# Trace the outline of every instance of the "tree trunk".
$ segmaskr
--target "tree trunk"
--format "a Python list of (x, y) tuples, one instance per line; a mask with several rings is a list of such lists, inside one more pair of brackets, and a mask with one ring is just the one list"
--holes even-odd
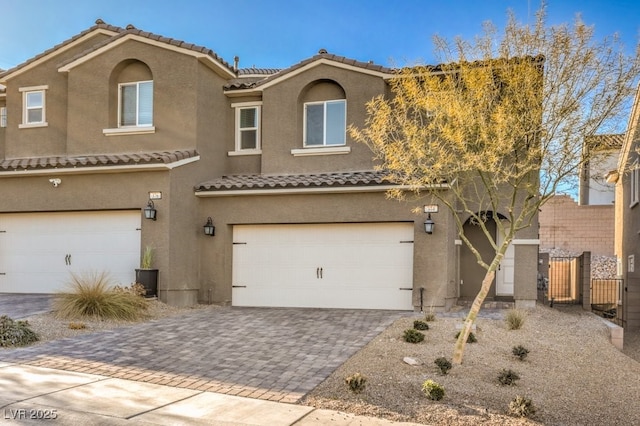
[(462, 364), (462, 360), (466, 343), (473, 325), (493, 282), (495, 275), (495, 269), (491, 269), (487, 271), (482, 283), (481, 289), (476, 296), (464, 323), (464, 326), (458, 337), (454, 350), (453, 361), (454, 364)]

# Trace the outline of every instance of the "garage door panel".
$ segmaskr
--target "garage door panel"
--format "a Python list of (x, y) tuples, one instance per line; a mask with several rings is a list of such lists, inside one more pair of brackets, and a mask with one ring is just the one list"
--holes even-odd
[(233, 258), (233, 282), (232, 303), (237, 306), (331, 307), (340, 308), (391, 309), (412, 310), (411, 291), (400, 290), (413, 287), (413, 244), (409, 243), (413, 238), (413, 225), (408, 223), (383, 223), (379, 224), (266, 225), (247, 225), (234, 227), (234, 241), (242, 243), (234, 245)]
[(107, 272), (115, 284), (130, 285), (135, 279), (135, 269), (139, 264), (140, 236), (140, 213), (136, 211), (110, 211), (106, 212), (82, 212), (15, 214), (0, 214), (0, 269), (5, 275), (0, 276), (0, 292), (41, 293), (50, 293), (62, 289), (70, 280), (71, 273)]

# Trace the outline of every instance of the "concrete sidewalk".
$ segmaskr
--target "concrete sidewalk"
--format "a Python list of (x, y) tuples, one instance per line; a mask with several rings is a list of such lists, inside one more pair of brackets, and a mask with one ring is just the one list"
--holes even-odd
[(396, 423), (376, 418), (359, 416), (305, 406), (254, 399), (101, 376), (18, 364), (0, 362), (0, 423), (9, 425), (42, 424), (123, 425), (139, 424), (172, 425), (229, 425), (301, 426), (330, 424), (335, 426), (358, 425), (382, 426), (387, 425), (418, 425), (413, 423)]

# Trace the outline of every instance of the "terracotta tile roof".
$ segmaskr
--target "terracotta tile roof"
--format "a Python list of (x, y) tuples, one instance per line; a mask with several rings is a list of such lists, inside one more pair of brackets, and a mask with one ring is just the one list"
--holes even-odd
[(102, 154), (79, 156), (62, 156), (36, 157), (7, 159), (0, 161), (0, 173), (4, 171), (29, 171), (47, 169), (51, 169), (93, 167), (101, 167), (154, 164), (169, 164), (178, 161), (194, 157), (198, 155), (197, 151), (193, 150), (184, 150), (182, 151), (148, 152), (132, 153)]
[(314, 62), (322, 59), (326, 59), (364, 69), (378, 72), (392, 74), (396, 70), (375, 64), (372, 62), (363, 62), (337, 55), (328, 53), (322, 48), (319, 53), (288, 68), (280, 70), (272, 70), (277, 72), (274, 73), (261, 80), (243, 83), (243, 80), (235, 80), (224, 86), (224, 90), (244, 89), (258, 87), (269, 82), (274, 79), (279, 78), (287, 74)]
[(45, 56), (69, 44), (98, 29), (102, 29), (119, 33), (124, 32), (125, 29), (107, 24), (99, 18), (93, 26), (87, 29), (67, 40), (54, 46), (18, 65), (6, 71), (0, 71), (0, 78), (7, 74), (12, 73), (21, 68), (31, 63), (36, 61)]
[(233, 70), (232, 66), (219, 56), (211, 49), (201, 46), (175, 39), (140, 30), (130, 24), (117, 35), (100, 43), (93, 46), (89, 49), (79, 54), (59, 66), (62, 66), (68, 64), (121, 38), (131, 34), (146, 38), (173, 46), (189, 50), (207, 55), (224, 66), (229, 72), (234, 74), (237, 73)]
[(356, 172), (344, 172), (309, 174), (283, 175), (265, 175), (261, 174), (243, 175), (228, 175), (202, 183), (196, 186), (196, 191), (217, 191), (242, 190), (271, 189), (300, 188), (339, 187), (352, 186), (364, 186), (389, 185), (385, 178), (385, 173), (380, 171), (358, 171)]
[(281, 71), (281, 69), (273, 68), (260, 68), (252, 67), (250, 68), (244, 68), (238, 69), (237, 74), (241, 77), (247, 75), (262, 75), (266, 76), (274, 74)]
[(603, 134), (599, 135), (586, 136), (585, 143), (592, 149), (596, 151), (607, 150), (617, 150), (621, 149), (624, 141), (624, 134)]

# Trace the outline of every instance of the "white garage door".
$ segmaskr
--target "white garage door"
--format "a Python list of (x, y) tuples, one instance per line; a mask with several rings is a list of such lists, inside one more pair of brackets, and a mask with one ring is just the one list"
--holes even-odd
[(140, 251), (140, 234), (141, 216), (139, 211), (112, 211), (108, 212), (80, 212), (17, 214), (0, 214), (0, 293), (51, 293), (64, 288), (70, 277), (70, 272), (78, 274), (107, 272), (115, 283), (128, 285), (135, 281), (135, 268), (139, 267)]
[(234, 227), (232, 305), (237, 306), (307, 307), (412, 310), (413, 264), (413, 224), (403, 223), (379, 223), (375, 224), (270, 225), (243, 225)]

